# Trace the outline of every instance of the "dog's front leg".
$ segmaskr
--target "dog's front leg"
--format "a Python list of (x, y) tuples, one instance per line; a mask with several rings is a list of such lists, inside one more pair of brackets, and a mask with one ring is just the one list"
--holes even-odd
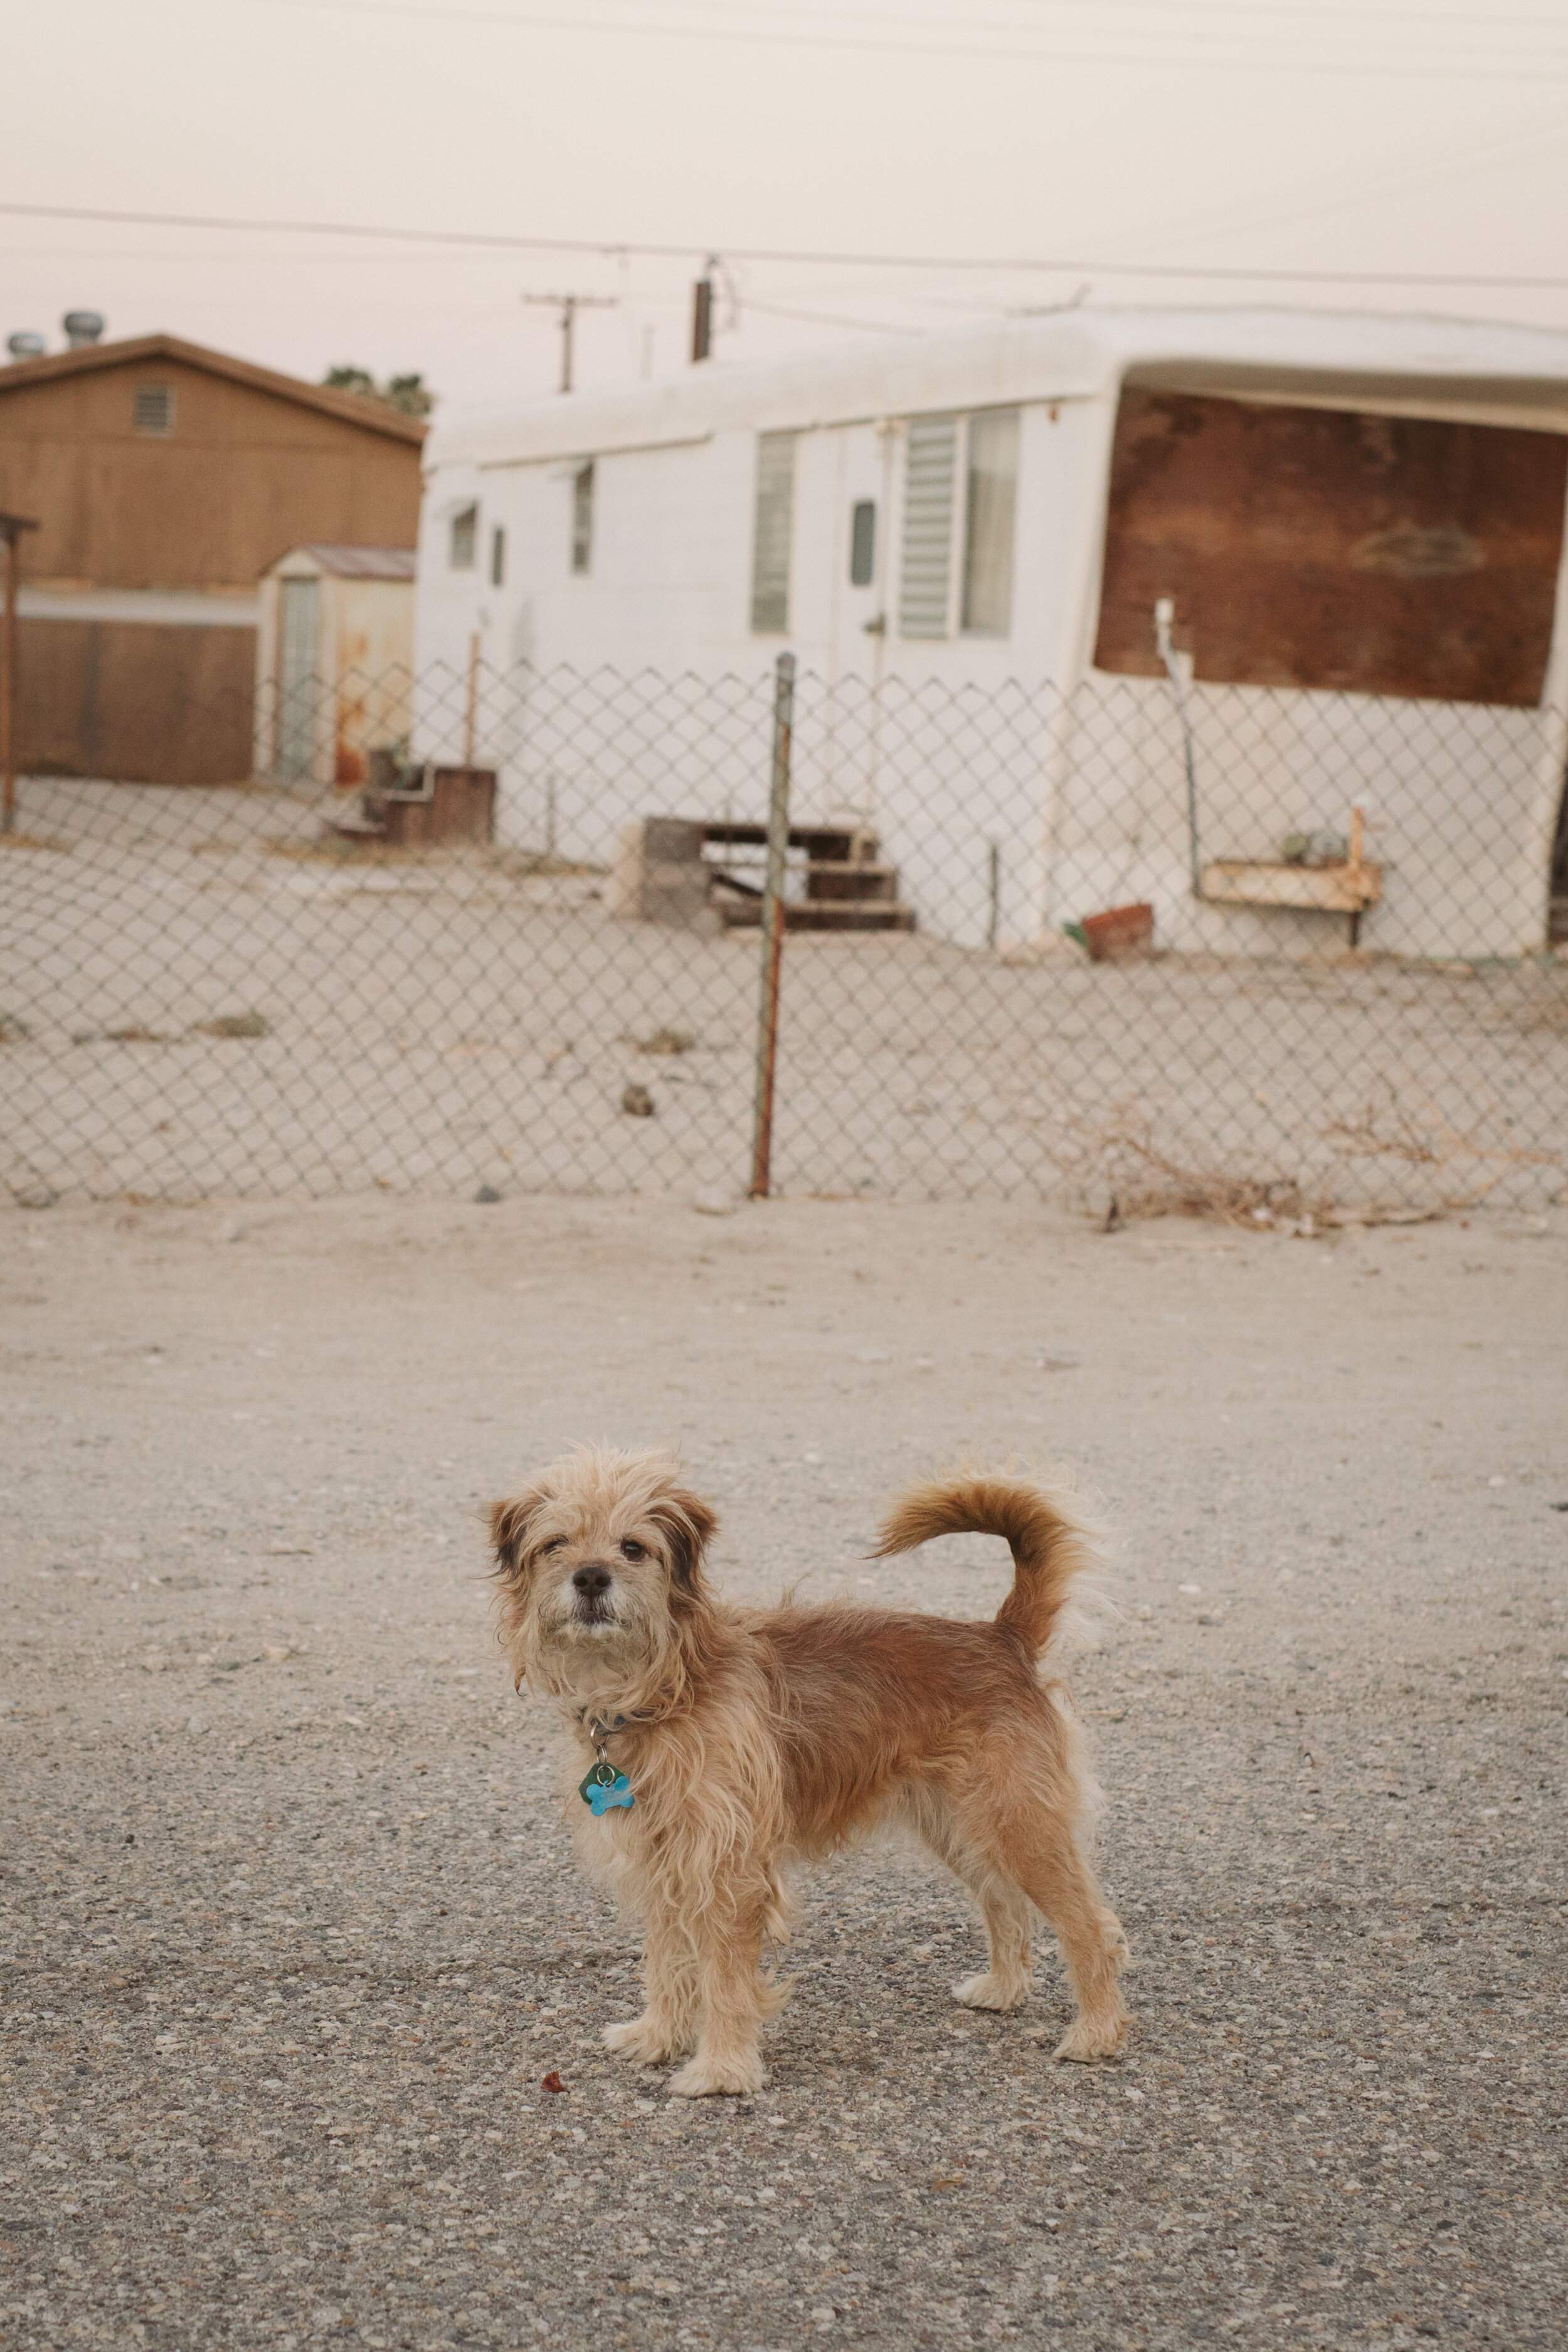
[(764, 2074), (759, 2045), (760, 2027), (770, 2008), (769, 1990), (759, 1972), (763, 1933), (761, 1905), (752, 1914), (709, 1918), (700, 1932), (699, 1948), (702, 2019), (695, 2055), (670, 2081), (671, 2093), (685, 2097), (756, 2093), (763, 2086)]
[(696, 2042), (702, 2004), (698, 1954), (690, 1936), (674, 1918), (650, 1908), (642, 1964), (647, 2005), (639, 2018), (606, 2027), (603, 2039), (609, 2049), (643, 2064), (657, 2064), (688, 2053)]

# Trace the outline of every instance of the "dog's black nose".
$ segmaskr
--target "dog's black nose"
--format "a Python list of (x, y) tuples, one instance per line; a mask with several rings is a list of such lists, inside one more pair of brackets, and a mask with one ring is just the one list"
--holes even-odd
[(575, 1590), (585, 1598), (598, 1598), (607, 1591), (612, 1582), (611, 1571), (604, 1566), (589, 1563), (579, 1568), (574, 1572), (573, 1582)]

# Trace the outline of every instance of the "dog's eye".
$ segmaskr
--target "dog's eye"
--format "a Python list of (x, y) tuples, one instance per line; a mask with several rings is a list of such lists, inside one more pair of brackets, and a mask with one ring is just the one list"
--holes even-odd
[(646, 1548), (634, 1539), (628, 1538), (621, 1540), (619, 1549), (624, 1558), (630, 1561), (640, 1560), (646, 1557)]
[(558, 1536), (548, 1540), (542, 1548), (542, 1554), (546, 1555), (558, 1551), (564, 1547), (567, 1539), (563, 1536)]

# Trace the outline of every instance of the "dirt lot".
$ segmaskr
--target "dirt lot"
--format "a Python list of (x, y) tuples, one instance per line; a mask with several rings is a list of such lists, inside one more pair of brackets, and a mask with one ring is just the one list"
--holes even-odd
[[(19, 1195), (177, 1200), (390, 1189), (459, 1195), (481, 1182), (616, 1195), (747, 1181), (758, 1011), (758, 940), (612, 919), (588, 871), (523, 872), (510, 853), (454, 853), (382, 863), (320, 850), (321, 807), (288, 794), (28, 782), (24, 844), (0, 852), (0, 1187)], [(1568, 959), (1419, 965), (1342, 955), (1338, 924), (1324, 919), (1318, 961), (1163, 956), (1130, 965), (1009, 964), (922, 932), (906, 936), (791, 934), (785, 951), (773, 1167), (777, 1191), (910, 1200), (1014, 1197), (1077, 1205), (1185, 1173), (1297, 1186), (1304, 1202), (1439, 1205), (1481, 1198), (1527, 1214), (1563, 1196), (1568, 1168)], [(624, 1113), (627, 1082), (647, 1088), (653, 1116)], [(647, 1053), (660, 1033), (687, 1050)]]
[[(709, 1220), (675, 1202), (384, 1202), (232, 1211), (62, 1207), (5, 1217), (4, 1825), (0, 2340), (8, 2347), (710, 2346), (1053, 2344), (1559, 2347), (1568, 2336), (1563, 2200), (1568, 1482), (1563, 1439), (1568, 1212), (1295, 1241), (1167, 1223), (1109, 1235), (1026, 1210), (791, 1202)], [(990, 1612), (1005, 1583), (999, 1547), (964, 1538), (879, 1569), (862, 1558), (887, 1490), (963, 1450), (1076, 1465), (1117, 1529), (1120, 1614), (1074, 1674), (1107, 1790), (1103, 1867), (1134, 1946), (1136, 2036), (1125, 2062), (1092, 2071), (1050, 2065), (1066, 2004), (1053, 1957), (1018, 2019), (961, 2012), (947, 1991), (980, 1949), (963, 1896), (905, 1852), (863, 1852), (806, 1883), (795, 1998), (769, 2041), (771, 2084), (757, 2100), (685, 2105), (599, 2051), (599, 2029), (632, 2009), (635, 1953), (623, 1925), (570, 1874), (542, 1711), (511, 1697), (489, 1633), (479, 1507), (567, 1441), (675, 1439), (725, 1516), (716, 1568), (731, 1593), (771, 1595), (785, 1578), (954, 1612)]]

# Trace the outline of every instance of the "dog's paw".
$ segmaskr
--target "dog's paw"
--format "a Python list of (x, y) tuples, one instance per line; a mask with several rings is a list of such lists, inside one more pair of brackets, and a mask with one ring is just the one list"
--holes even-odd
[(1089, 2063), (1115, 2056), (1126, 2042), (1130, 2022), (1124, 2012), (1096, 2018), (1079, 2015), (1052, 2054), (1057, 2061)]
[(761, 2091), (766, 2079), (760, 2053), (753, 2052), (720, 2059), (699, 2054), (669, 2080), (668, 2088), (673, 2095), (689, 2098), (714, 2095), (746, 2095)]
[(1027, 2000), (1030, 1989), (1028, 1981), (1019, 1982), (988, 1971), (965, 1978), (952, 1988), (953, 1999), (961, 2004), (973, 2009), (997, 2011), (1009, 2011), (1022, 2006)]
[(610, 2025), (604, 2030), (603, 2041), (610, 2051), (643, 2064), (658, 2064), (681, 2053), (681, 2045), (671, 2038), (667, 2031), (646, 2014), (637, 2019)]

